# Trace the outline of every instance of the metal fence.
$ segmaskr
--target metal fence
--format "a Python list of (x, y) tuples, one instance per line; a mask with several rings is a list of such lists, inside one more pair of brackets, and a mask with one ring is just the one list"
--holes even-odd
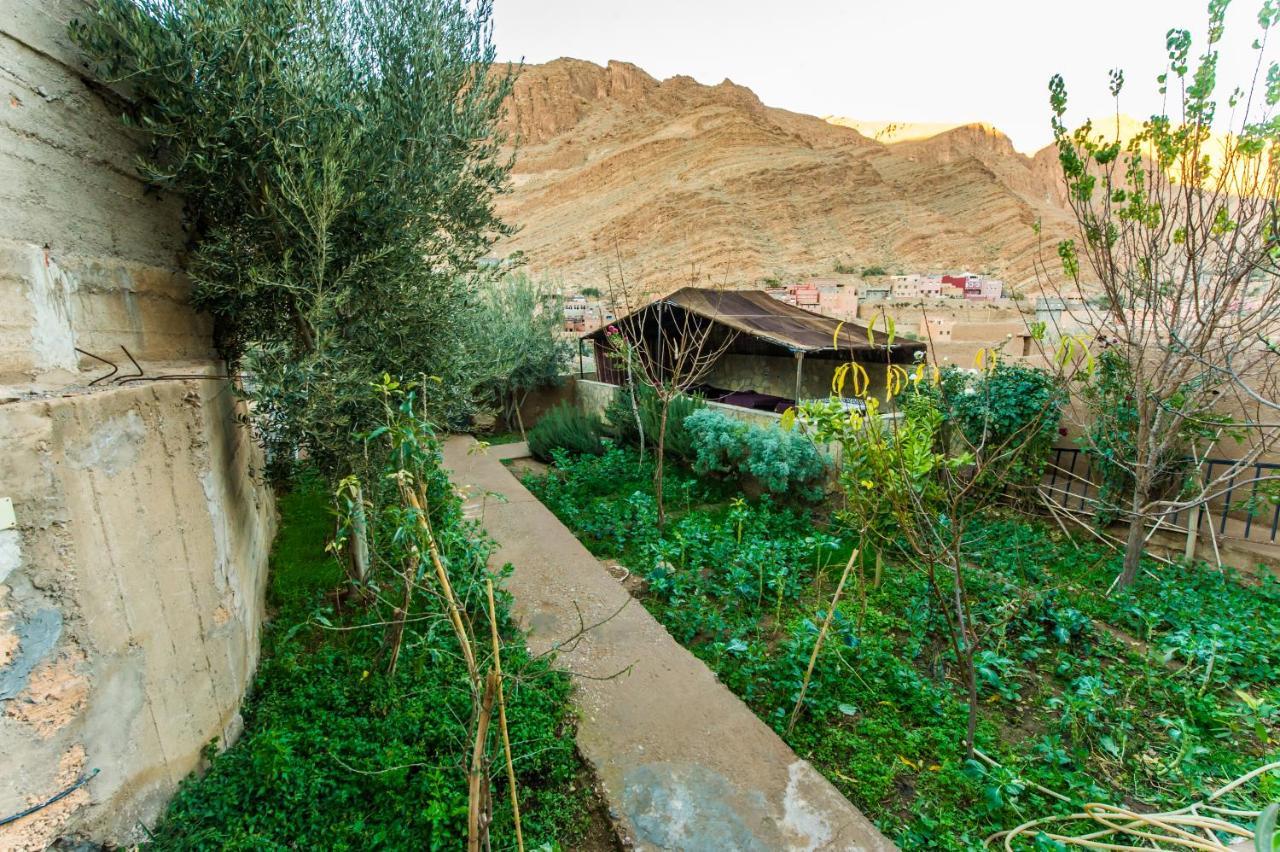
[[(1186, 533), (1193, 524), (1199, 530), (1209, 523), (1219, 538), (1275, 544), (1280, 533), (1280, 504), (1261, 506), (1259, 478), (1280, 474), (1280, 463), (1256, 462), (1233, 476), (1228, 490), (1199, 509), (1183, 510), (1160, 522), (1160, 528)], [(1081, 449), (1072, 447), (1053, 447), (1043, 484), (1061, 509), (1078, 513), (1093, 514), (1098, 506), (1098, 483), (1094, 480), (1092, 461)], [(1209, 481), (1236, 463), (1226, 459), (1208, 458), (1202, 465), (1204, 480)]]

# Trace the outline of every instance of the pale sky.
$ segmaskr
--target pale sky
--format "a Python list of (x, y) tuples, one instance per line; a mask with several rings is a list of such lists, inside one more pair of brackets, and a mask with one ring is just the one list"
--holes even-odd
[[(1194, 34), (1193, 55), (1203, 46), (1207, 0), (801, 0), (786, 1), (739, 0), (494, 0), (495, 37), (500, 59), (541, 63), (564, 55), (596, 62), (618, 59), (633, 62), (660, 79), (683, 73), (710, 85), (727, 78), (753, 89), (766, 104), (815, 115), (840, 115), (866, 120), (941, 122), (981, 121), (999, 127), (1026, 153), (1050, 142), (1047, 81), (1055, 71), (1065, 75), (1075, 120), (1113, 113), (1107, 88), (1107, 70), (1120, 65), (1127, 75), (1121, 110), (1141, 118), (1160, 108), (1154, 77), (1164, 69), (1166, 31), (1172, 26), (1188, 27)], [(1228, 16), (1226, 43), (1231, 46), (1230, 88), (1252, 74), (1257, 0), (1235, 0)]]

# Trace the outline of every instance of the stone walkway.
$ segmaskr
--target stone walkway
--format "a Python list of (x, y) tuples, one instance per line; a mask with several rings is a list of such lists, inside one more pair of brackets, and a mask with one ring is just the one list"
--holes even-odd
[(600, 778), (613, 815), (636, 848), (718, 852), (733, 850), (888, 850), (895, 849), (860, 812), (714, 677), (708, 668), (674, 640), (547, 508), (533, 497), (501, 462), (528, 455), (524, 444), (497, 446), (473, 455), (473, 438), (455, 435), (445, 443), (445, 462), (465, 494), (469, 514), (480, 519), (499, 545), (492, 564), (512, 563), (515, 570), (507, 584), (533, 654), (559, 645), (579, 631), (579, 611), (586, 626), (605, 621), (559, 651), (558, 665), (572, 673), (579, 716), (578, 745)]

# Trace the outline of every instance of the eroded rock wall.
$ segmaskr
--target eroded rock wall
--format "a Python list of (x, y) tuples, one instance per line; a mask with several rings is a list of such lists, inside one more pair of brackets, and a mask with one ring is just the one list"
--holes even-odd
[(275, 528), (271, 493), (252, 476), (261, 461), (255, 443), (235, 419), (241, 408), (212, 349), (210, 320), (194, 311), (176, 258), (184, 243), (181, 203), (143, 186), (132, 169), (138, 142), (118, 122), (124, 100), (86, 80), (77, 53), (66, 37), (67, 23), (86, 8), (77, 0), (0, 0), (0, 425), (0, 820), (44, 801), (84, 778), (90, 779), (62, 800), (0, 828), (0, 849), (42, 849), (61, 836), (121, 845), (143, 837), (182, 778), (199, 766), (203, 747), (215, 738), (225, 744), (239, 732), (239, 706), (257, 661), (268, 548)]

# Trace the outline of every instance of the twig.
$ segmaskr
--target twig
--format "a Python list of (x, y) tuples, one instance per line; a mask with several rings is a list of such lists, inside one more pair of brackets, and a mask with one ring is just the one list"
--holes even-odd
[[(1206, 850), (1210, 852), (1224, 852), (1233, 848), (1217, 839), (1216, 833), (1228, 834), (1248, 840), (1254, 837), (1253, 830), (1221, 818), (1202, 815), (1200, 809), (1245, 819), (1256, 819), (1260, 812), (1222, 808), (1211, 803), (1263, 773), (1280, 768), (1280, 760), (1259, 767), (1219, 788), (1204, 799), (1175, 810), (1142, 814), (1123, 808), (1101, 803), (1087, 803), (1081, 813), (1032, 819), (1012, 829), (990, 835), (983, 843), (987, 846), (1002, 838), (1005, 852), (1012, 852), (1014, 839), (1033, 837), (1041, 833), (1062, 845), (1105, 850), (1138, 850), (1150, 848)], [(1045, 826), (1089, 820), (1101, 825), (1101, 829), (1078, 835), (1068, 835), (1046, 831)], [(1147, 842), (1140, 846), (1124, 840), (1131, 837)], [(1200, 830), (1204, 837), (1192, 833), (1187, 829)]]
[(513, 764), (511, 747), (506, 716), (504, 691), (502, 681), (500, 649), (493, 584), (491, 579), (486, 579), (486, 590), (489, 614), (491, 638), (493, 649), (493, 669), (497, 679), (497, 699), (499, 714), (499, 725), (502, 738), (513, 813), (518, 852), (523, 852), (524, 848), (516, 777)]
[(859, 550), (855, 547), (843, 571), (824, 620), (815, 642), (802, 683), (800, 691), (788, 722), (787, 735), (791, 735), (806, 694), (821, 646), (831, 623), (843, 589), (854, 564), (859, 555)]

